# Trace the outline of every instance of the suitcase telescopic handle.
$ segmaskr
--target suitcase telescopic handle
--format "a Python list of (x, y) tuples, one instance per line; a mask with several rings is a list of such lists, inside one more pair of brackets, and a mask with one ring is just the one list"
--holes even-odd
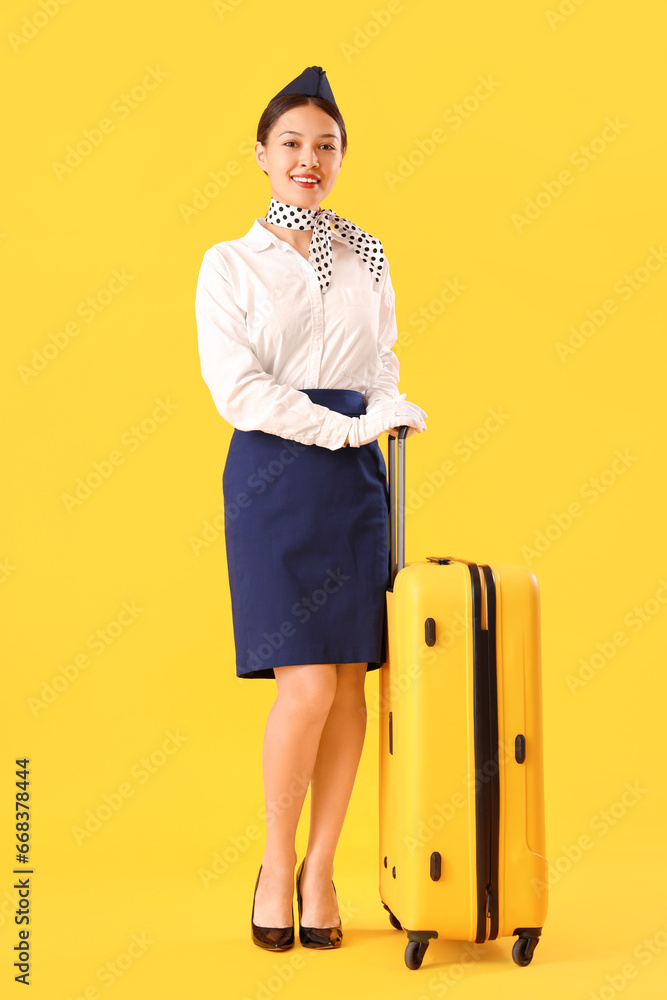
[[(390, 569), (390, 585), (393, 586), (396, 575), (405, 565), (405, 490), (406, 474), (405, 441), (409, 429), (409, 425), (399, 425), (397, 436), (388, 434), (388, 475), (389, 497), (389, 547)], [(396, 462), (395, 447), (396, 440), (398, 449), (398, 458)]]

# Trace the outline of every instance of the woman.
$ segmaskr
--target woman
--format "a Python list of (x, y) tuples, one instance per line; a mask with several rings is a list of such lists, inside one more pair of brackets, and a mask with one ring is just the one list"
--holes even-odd
[(202, 373), (219, 412), (234, 428), (224, 469), (225, 533), (238, 677), (276, 679), (277, 696), (268, 717), (263, 747), (263, 772), (266, 808), (266, 844), (255, 888), (251, 921), (252, 940), (260, 947), (281, 951), (294, 945), (293, 903), (296, 829), (308, 786), (312, 789), (308, 849), (296, 875), (300, 943), (310, 948), (339, 947), (342, 936), (333, 880), (333, 860), (360, 759), (366, 729), (365, 674), (385, 662), (385, 592), (389, 584), (387, 471), (377, 438), (406, 423), (410, 434), (425, 430), (424, 411), (397, 393), (398, 361), (391, 349), (397, 337), (392, 284), (380, 241), (319, 204), (333, 189), (347, 146), (345, 126), (322, 67), (309, 67), (270, 101), (257, 126), (256, 161), (270, 180), (272, 197), (267, 215), (255, 221), (246, 236), (218, 243), (205, 252), (197, 284), (196, 311)]

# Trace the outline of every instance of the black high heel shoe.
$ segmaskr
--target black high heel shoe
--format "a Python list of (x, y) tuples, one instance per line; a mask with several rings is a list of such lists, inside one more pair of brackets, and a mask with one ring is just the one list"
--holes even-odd
[(255, 898), (263, 865), (260, 867), (254, 891), (252, 912), (251, 919), (252, 939), (255, 944), (265, 949), (275, 951), (283, 951), (293, 946), (295, 942), (293, 906), (292, 910), (292, 926), (279, 928), (258, 926), (254, 922)]
[[(340, 921), (336, 926), (322, 928), (304, 927), (301, 922), (303, 903), (300, 888), (300, 882), (305, 862), (305, 857), (298, 869), (296, 880), (296, 886), (299, 922), (299, 938), (302, 945), (306, 947), (321, 949), (330, 949), (340, 947), (343, 933)], [(335, 886), (332, 879), (332, 885), (336, 896)]]

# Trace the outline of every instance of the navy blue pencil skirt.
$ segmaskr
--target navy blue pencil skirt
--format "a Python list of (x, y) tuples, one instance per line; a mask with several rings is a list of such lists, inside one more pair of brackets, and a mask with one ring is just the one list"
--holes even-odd
[[(388, 545), (389, 497), (385, 461), (377, 440), (358, 448), (344, 447), (335, 450), (300, 443), (259, 430), (233, 430), (222, 479), (225, 514), (225, 533), (236, 659), (236, 676), (252, 678), (272, 678), (276, 667), (290, 664), (367, 662), (367, 670), (378, 669), (386, 660), (386, 596), (390, 575)], [(357, 390), (302, 389), (313, 402), (353, 417), (365, 413), (363, 394)]]

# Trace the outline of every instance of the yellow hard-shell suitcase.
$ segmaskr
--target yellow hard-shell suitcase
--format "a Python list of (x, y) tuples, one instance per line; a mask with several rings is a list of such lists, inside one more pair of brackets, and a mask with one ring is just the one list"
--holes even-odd
[(419, 969), (431, 937), (480, 942), (517, 934), (511, 956), (520, 967), (530, 964), (546, 916), (548, 901), (548, 865), (545, 855), (540, 628), (540, 597), (536, 576), (526, 567), (501, 562), (489, 567), (453, 557), (430, 557), (424, 562), (404, 563), (405, 479), (405, 425), (398, 432), (398, 478), (396, 474), (395, 437), (388, 436), (390, 515), (391, 588), (387, 592), (387, 662), (379, 669), (380, 724), (379, 826), (380, 832), (380, 897), (394, 927), (407, 931), (406, 966)]

